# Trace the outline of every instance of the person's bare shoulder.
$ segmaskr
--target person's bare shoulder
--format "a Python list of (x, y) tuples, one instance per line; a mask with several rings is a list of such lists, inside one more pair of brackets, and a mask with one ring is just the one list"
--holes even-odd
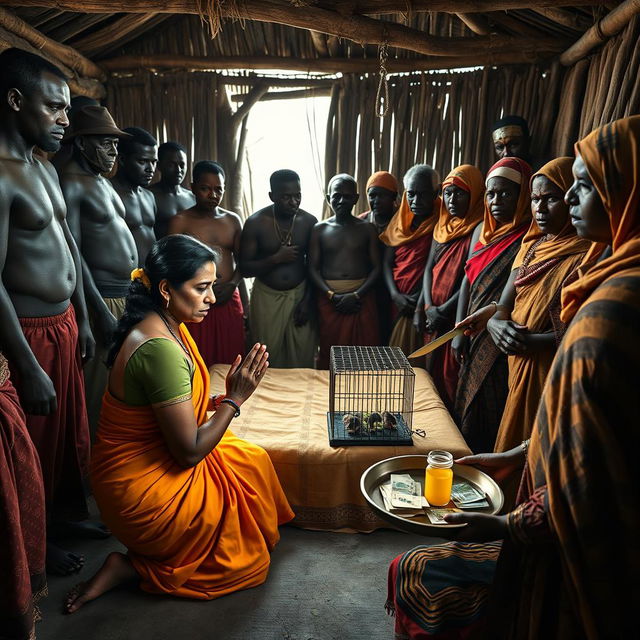
[(146, 189), (154, 194), (158, 193), (159, 184), (161, 183), (157, 182), (146, 187)]
[(318, 223), (318, 219), (312, 214), (302, 209), (298, 209), (298, 214), (301, 220), (306, 224), (310, 225), (310, 226), (314, 225)]
[(218, 207), (219, 212), (223, 214), (228, 221), (235, 227), (242, 228), (242, 222), (240, 216), (236, 213), (232, 211), (221, 208), (223, 207)]

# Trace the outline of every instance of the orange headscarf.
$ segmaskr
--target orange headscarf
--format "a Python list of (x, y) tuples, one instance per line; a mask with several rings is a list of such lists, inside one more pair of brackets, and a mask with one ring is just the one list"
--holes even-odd
[(440, 207), (440, 197), (438, 196), (434, 202), (433, 209), (433, 213), (420, 224), (417, 229), (412, 230), (411, 225), (414, 219), (414, 215), (410, 208), (405, 190), (403, 193), (400, 206), (390, 221), (386, 229), (379, 237), (382, 242), (387, 246), (396, 247), (404, 245), (432, 233), (438, 218), (436, 214)]
[(523, 224), (529, 221), (531, 217), (529, 182), (532, 174), (532, 170), (528, 163), (519, 158), (507, 157), (500, 160), (493, 165), (487, 175), (486, 181), (493, 177), (503, 177), (519, 185), (520, 189), (515, 213), (511, 222), (498, 227), (495, 219), (491, 214), (485, 200), (483, 229), (479, 239), (482, 244), (486, 245), (510, 233)]
[(592, 292), (608, 278), (626, 269), (640, 264), (640, 116), (631, 116), (608, 124), (592, 132), (575, 146), (576, 153), (582, 157), (589, 175), (609, 216), (612, 239), (612, 255), (580, 273), (581, 277), (563, 290), (561, 320), (569, 322)]
[[(549, 241), (542, 242), (536, 249), (533, 264), (551, 259), (587, 252), (591, 246), (592, 242), (578, 237), (567, 212), (566, 221), (559, 233)], [(547, 178), (557, 186), (565, 193), (573, 182), (572, 168), (573, 158), (569, 157), (561, 157), (550, 161), (534, 174), (530, 181), (530, 190), (536, 176), (543, 176)], [(529, 228), (523, 239), (520, 250), (515, 259), (513, 265), (514, 269), (521, 266), (527, 253), (535, 242), (545, 235), (539, 227), (535, 219), (533, 219)]]
[(448, 213), (443, 198), (441, 198), (439, 217), (434, 230), (433, 236), (436, 241), (442, 244), (467, 235), (472, 232), (483, 219), (484, 209), (484, 182), (482, 173), (478, 168), (472, 165), (465, 164), (454, 168), (447, 176), (442, 184), (442, 190), (452, 184), (470, 193), (470, 201), (466, 215), (462, 218), (452, 216)]
[(392, 192), (398, 193), (399, 189), (397, 180), (391, 173), (384, 171), (379, 171), (372, 174), (369, 178), (366, 184), (366, 192), (369, 188), (377, 186), (386, 189)]

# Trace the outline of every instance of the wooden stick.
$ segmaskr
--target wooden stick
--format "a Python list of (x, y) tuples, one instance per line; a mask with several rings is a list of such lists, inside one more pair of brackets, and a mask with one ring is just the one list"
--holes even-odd
[(98, 79), (103, 81), (107, 78), (103, 70), (90, 60), (71, 47), (59, 43), (49, 38), (3, 7), (0, 7), (0, 25), (10, 32), (29, 43), (43, 54), (49, 55), (62, 62), (72, 70), (80, 75)]
[[(158, 54), (151, 56), (123, 56), (101, 61), (103, 67), (112, 72), (123, 72), (141, 69), (170, 69), (203, 70), (209, 71), (227, 69), (275, 69), (285, 71), (337, 73), (362, 73), (379, 71), (379, 62), (375, 59), (332, 58), (309, 60), (270, 56), (256, 57), (245, 56), (195, 57), (166, 54)], [(392, 73), (434, 70), (472, 66), (507, 64), (534, 63), (546, 58), (522, 49), (495, 54), (488, 52), (483, 55), (452, 57), (440, 57), (405, 59), (390, 59), (387, 63), (387, 70)]]
[[(331, 87), (322, 87), (318, 88), (313, 88), (298, 90), (265, 93), (260, 99), (260, 101), (266, 101), (290, 99), (308, 98), (330, 96), (332, 91)], [(235, 102), (243, 102), (246, 98), (248, 94), (233, 94), (230, 99)]]
[(309, 30), (310, 35), (314, 46), (317, 52), (320, 57), (329, 57), (329, 51), (326, 39), (326, 35), (313, 30)]
[(296, 79), (297, 78), (278, 78), (255, 76), (230, 76), (218, 75), (217, 79), (218, 84), (234, 86), (248, 85), (252, 85), (263, 82), (267, 82), (270, 87), (305, 88), (331, 88), (334, 83), (334, 79), (316, 78), (312, 77)]
[(490, 27), (488, 22), (484, 16), (471, 14), (460, 13), (456, 13), (459, 19), (470, 29), (475, 33), (481, 35), (488, 35), (490, 32)]
[[(71, 11), (87, 13), (155, 13), (199, 14), (200, 0), (114, 0), (107, 3), (102, 0), (3, 0), (3, 5), (17, 7), (36, 7), (55, 8), (61, 11)], [(480, 13), (492, 11), (523, 9), (531, 9), (531, 0), (455, 0), (411, 0), (409, 6), (412, 12)], [(352, 4), (354, 13), (367, 14), (382, 14), (405, 13), (408, 7), (407, 0), (358, 0)], [(571, 0), (570, 6), (577, 7), (607, 5), (603, 0)], [(247, 14), (258, 1), (239, 3), (238, 9), (241, 18), (252, 18)], [(337, 9), (341, 6), (343, 13), (345, 3), (341, 0), (325, 0), (322, 5)], [(559, 6), (557, 0), (537, 0), (535, 8)], [(300, 11), (307, 11), (310, 7), (304, 6)], [(225, 7), (222, 5), (222, 13), (225, 14)], [(242, 9), (247, 6), (247, 11)]]
[(588, 54), (591, 50), (622, 30), (634, 16), (640, 13), (640, 0), (625, 0), (586, 32), (583, 36), (564, 52), (560, 57), (560, 62), (565, 66), (571, 66)]

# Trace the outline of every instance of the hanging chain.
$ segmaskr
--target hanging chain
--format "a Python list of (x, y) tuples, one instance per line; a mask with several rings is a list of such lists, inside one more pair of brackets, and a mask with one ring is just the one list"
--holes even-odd
[(376, 115), (382, 119), (386, 116), (389, 106), (389, 93), (386, 63), (388, 58), (388, 39), (385, 32), (384, 41), (379, 47), (379, 60), (380, 64), (379, 73), (379, 82), (376, 95)]

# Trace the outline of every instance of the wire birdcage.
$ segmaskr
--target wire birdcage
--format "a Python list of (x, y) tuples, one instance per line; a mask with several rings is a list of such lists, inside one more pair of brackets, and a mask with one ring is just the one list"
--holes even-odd
[(332, 346), (330, 354), (330, 385), (329, 392), (328, 433), (331, 446), (360, 445), (412, 445), (412, 421), (415, 379), (415, 373), (401, 349), (396, 347), (346, 346)]

